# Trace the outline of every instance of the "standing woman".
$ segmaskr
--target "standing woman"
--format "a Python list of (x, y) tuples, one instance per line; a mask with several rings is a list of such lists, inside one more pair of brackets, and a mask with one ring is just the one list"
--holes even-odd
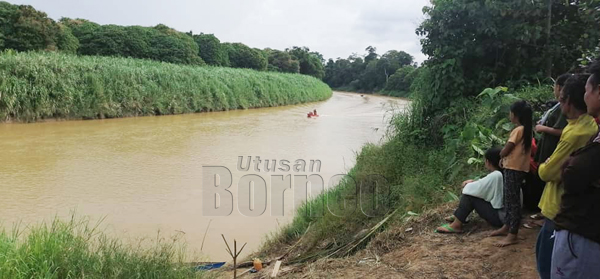
[(532, 143), (532, 108), (524, 101), (517, 101), (510, 107), (510, 119), (516, 126), (512, 131), (509, 139), (505, 146), (501, 151), (502, 163), (504, 170), (504, 207), (506, 211), (505, 224), (502, 228), (493, 232), (491, 236), (506, 236), (503, 240), (497, 243), (495, 246), (502, 247), (518, 243), (518, 232), (521, 220), (521, 199), (520, 197), (521, 187), (530, 167), (530, 155)]
[[(567, 126), (567, 119), (560, 107), (560, 101), (557, 104), (547, 111), (535, 127), (535, 131), (541, 135), (537, 144), (538, 149), (534, 156), (534, 168), (529, 173), (527, 177), (527, 182), (523, 190), (524, 196), (524, 205), (529, 209), (535, 212), (539, 212), (538, 204), (540, 200), (546, 183), (540, 179), (537, 171), (537, 167), (546, 161), (555, 150), (562, 134), (563, 129)], [(558, 102), (560, 94), (567, 80), (573, 74), (563, 74), (557, 78), (554, 87), (554, 96)]]
[[(569, 160), (563, 165), (562, 176), (564, 191), (560, 206), (560, 210), (555, 219), (556, 225), (556, 233), (551, 268), (551, 278), (555, 279), (562, 278), (580, 279), (587, 278), (600, 278), (600, 133), (593, 142), (573, 153)], [(600, 60), (597, 60), (590, 69), (591, 75), (587, 81), (584, 100), (587, 106), (587, 113), (594, 117), (600, 116)]]
[(541, 164), (538, 171), (540, 178), (547, 183), (544, 189), (539, 205), (545, 218), (544, 224), (539, 233), (536, 245), (536, 254), (537, 266), (539, 274), (542, 279), (546, 279), (551, 278), (552, 272), (551, 268), (555, 237), (554, 233), (555, 229), (555, 219), (560, 209), (561, 199), (564, 192), (562, 173), (561, 168), (573, 152), (585, 146), (590, 140), (590, 138), (598, 133), (598, 126), (592, 116), (588, 115), (588, 110), (584, 98), (586, 91), (586, 84), (590, 75), (582, 75), (578, 74), (573, 76), (568, 79), (561, 93), (560, 102), (561, 109), (568, 119), (568, 124), (564, 129), (556, 149), (545, 163)]

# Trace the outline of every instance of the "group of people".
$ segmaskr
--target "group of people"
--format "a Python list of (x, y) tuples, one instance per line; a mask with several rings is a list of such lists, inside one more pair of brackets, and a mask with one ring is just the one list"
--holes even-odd
[[(523, 205), (531, 207), (538, 207), (544, 219), (537, 241), (535, 253), (540, 278), (600, 278), (600, 138), (598, 120), (600, 113), (600, 59), (588, 69), (588, 74), (564, 74), (556, 80), (554, 90), (558, 103), (546, 112), (534, 127), (532, 108), (526, 101), (517, 101), (510, 108), (510, 121), (516, 125), (503, 148), (490, 148), (485, 154), (485, 166), (491, 173), (476, 181), (469, 180), (464, 182), (459, 205), (449, 223), (437, 228), (436, 233), (460, 233), (471, 212), (475, 211), (491, 225), (498, 228), (489, 236), (504, 236), (495, 246), (504, 247), (517, 243)], [(540, 135), (537, 145), (533, 134), (534, 129)]]

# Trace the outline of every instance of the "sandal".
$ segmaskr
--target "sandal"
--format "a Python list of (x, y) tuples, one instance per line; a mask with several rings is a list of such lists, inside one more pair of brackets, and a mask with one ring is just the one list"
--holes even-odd
[(527, 222), (523, 224), (523, 227), (529, 229), (541, 228), (543, 225), (544, 224), (539, 224), (539, 223), (535, 221), (530, 221), (532, 222)]
[[(446, 234), (458, 234), (463, 232), (461, 231), (454, 230), (451, 226), (450, 228), (450, 224), (445, 224), (443, 225), (434, 231), (435, 233)], [(444, 230), (440, 230), (440, 228), (446, 229)]]
[(540, 220), (544, 219), (544, 217), (541, 213), (537, 213), (537, 214), (532, 215), (531, 214), (530, 219), (536, 220)]

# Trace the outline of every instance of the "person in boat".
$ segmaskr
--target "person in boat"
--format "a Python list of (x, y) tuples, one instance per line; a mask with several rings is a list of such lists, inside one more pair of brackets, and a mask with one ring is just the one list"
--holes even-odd
[(308, 118), (310, 118), (314, 116), (313, 112), (309, 112), (307, 115)]
[(317, 111), (318, 110), (314, 109), (313, 117), (318, 117), (319, 115), (318, 116)]

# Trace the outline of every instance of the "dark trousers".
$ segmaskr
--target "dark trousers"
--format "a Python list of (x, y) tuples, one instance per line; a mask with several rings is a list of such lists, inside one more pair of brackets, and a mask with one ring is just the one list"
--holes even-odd
[(454, 214), (457, 219), (463, 223), (465, 223), (468, 216), (475, 210), (478, 214), (481, 217), (494, 227), (499, 227), (503, 226), (503, 224), (499, 217), (498, 210), (494, 209), (490, 203), (482, 199), (475, 197), (463, 194), (461, 196), (459, 205)]
[(555, 240), (554, 237), (555, 223), (551, 220), (546, 218), (544, 224), (541, 229), (538, 236), (536, 246), (536, 255), (537, 269), (541, 279), (551, 279), (551, 272), (552, 258)]
[(537, 172), (530, 171), (526, 177), (526, 181), (522, 188), (523, 192), (523, 207), (533, 212), (539, 212), (540, 210), (538, 206), (546, 183), (540, 179)]
[(517, 234), (518, 232), (521, 221), (521, 201), (520, 192), (521, 186), (524, 180), (527, 173), (525, 172), (512, 170), (510, 169), (505, 169), (504, 172), (504, 207), (506, 210), (506, 215), (505, 222), (509, 227), (509, 232), (512, 234)]

